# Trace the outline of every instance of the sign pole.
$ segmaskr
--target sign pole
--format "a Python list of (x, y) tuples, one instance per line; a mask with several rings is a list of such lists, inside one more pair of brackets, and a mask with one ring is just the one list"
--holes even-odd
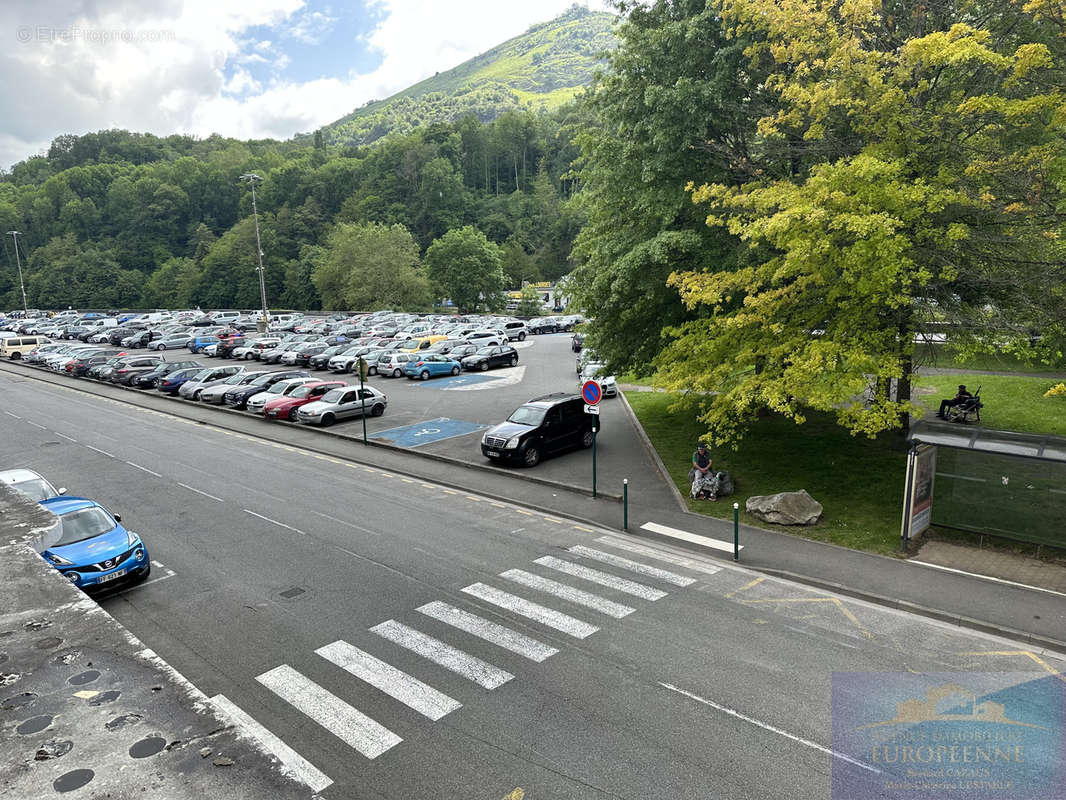
[(592, 459), (592, 495), (594, 499), (597, 498), (597, 488), (596, 453), (596, 441), (598, 429), (597, 425), (593, 430)]
[(597, 499), (596, 445), (596, 441), (599, 426), (598, 421), (599, 412), (598, 404), (602, 398), (602, 388), (596, 380), (587, 380), (582, 384), (581, 391), (582, 396), (585, 401), (585, 414), (593, 416), (592, 425), (592, 497)]

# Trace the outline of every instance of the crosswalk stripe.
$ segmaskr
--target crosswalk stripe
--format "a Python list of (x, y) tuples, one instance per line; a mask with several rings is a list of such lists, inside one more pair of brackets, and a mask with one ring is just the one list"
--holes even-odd
[(659, 579), (681, 587), (691, 585), (695, 580), (669, 571), (590, 548), (581, 545), (569, 548), (569, 552), (647, 576)]
[(509, 673), (430, 636), (394, 620), (389, 620), (370, 629), (371, 631), (436, 663), (488, 689), (494, 689), (510, 681), (514, 676)]
[(534, 559), (534, 563), (601, 585), (647, 600), (654, 601), (667, 596), (667, 592), (624, 578), (550, 556)]
[(518, 569), (512, 569), (501, 573), (501, 577), (514, 582), (552, 595), (565, 600), (600, 612), (616, 618), (622, 618), (635, 611), (634, 608), (603, 598), (599, 596), (541, 576)]
[(476, 583), (462, 589), (463, 592), (568, 634), (576, 638), (583, 639), (599, 630), (598, 627), (549, 608), (540, 605), (482, 583)]
[(461, 703), (413, 677), (344, 641), (336, 641), (314, 651), (319, 655), (404, 704), (435, 721), (462, 707)]
[(655, 559), (712, 575), (721, 571), (722, 567), (699, 562), (694, 559), (677, 555), (632, 542), (615, 536), (602, 536), (594, 540), (602, 544), (640, 554)]
[(533, 638), (440, 601), (434, 601), (416, 609), (423, 614), (539, 663), (557, 653), (558, 649), (540, 642)]
[(390, 749), (402, 741), (400, 737), (321, 687), (288, 665), (283, 664), (257, 677), (256, 680), (284, 700), (369, 759), (373, 759)]
[(334, 782), (275, 735), (222, 694), (210, 698), (212, 703), (235, 724), (243, 728), (282, 763), (282, 771), (306, 784), (314, 792), (321, 792)]

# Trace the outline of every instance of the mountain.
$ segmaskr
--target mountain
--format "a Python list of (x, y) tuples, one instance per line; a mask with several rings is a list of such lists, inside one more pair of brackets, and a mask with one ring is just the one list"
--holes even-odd
[(405, 133), (419, 126), (439, 122), (449, 122), (472, 113), (483, 122), (491, 121), (507, 110), (551, 110), (565, 104), (591, 83), (594, 73), (603, 64), (602, 55), (616, 45), (612, 30), (618, 18), (606, 12), (594, 12), (576, 5), (556, 19), (532, 27), (527, 31), (452, 69), (422, 81), (386, 99), (373, 101), (322, 129), (325, 142), (337, 144), (369, 144), (390, 133)]

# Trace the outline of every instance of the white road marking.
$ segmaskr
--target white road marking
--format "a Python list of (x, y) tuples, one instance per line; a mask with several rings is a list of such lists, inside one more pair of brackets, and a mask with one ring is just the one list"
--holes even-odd
[(435, 721), (462, 707), (461, 703), (406, 673), (343, 641), (336, 641), (314, 651), (319, 655), (353, 675), (431, 719)]
[(29, 420), (25, 420), (26, 423), (33, 426), (43, 430), (47, 430), (46, 426), (41, 425), (35, 422)]
[(845, 755), (832, 750), (807, 739), (795, 735), (778, 728), (745, 715), (737, 711), (711, 701), (667, 683), (659, 682), (659, 685), (667, 689), (685, 696), (703, 704), (768, 731), (779, 735), (833, 757), (845, 761), (868, 771), (881, 774), (881, 770)]
[(435, 601), (416, 609), (421, 613), (503, 648), (539, 663), (557, 653), (558, 649), (540, 642), (533, 638), (440, 601)]
[(550, 556), (534, 559), (534, 563), (610, 588), (647, 600), (654, 601), (667, 596), (667, 592), (617, 576)]
[(3, 412), (13, 418), (21, 420), (22, 418), (19, 416), (11, 412), (7, 411)]
[(691, 585), (696, 580), (675, 573), (608, 553), (600, 551), (580, 545), (569, 548), (572, 553), (644, 575), (650, 577), (656, 578), (681, 587)]
[(1034, 591), (1042, 592), (1062, 597), (1066, 597), (1066, 593), (1064, 593), (1040, 587), (981, 574), (961, 570), (918, 560), (911, 559), (906, 563), (909, 563), (953, 573), (960, 574), (1002, 584), (1018, 587)]
[(92, 446), (90, 445), (85, 445), (87, 449), (89, 449), (111, 458), (115, 457), (114, 455), (108, 452)]
[(721, 566), (703, 564), (691, 558), (670, 553), (654, 548), (609, 535), (605, 535), (596, 539), (597, 542), (636, 553), (689, 569), (703, 572), (711, 576), (723, 570)]
[(436, 663), (488, 689), (494, 689), (510, 681), (514, 676), (507, 672), (438, 640), (394, 620), (390, 620), (370, 628), (371, 631)]
[[(678, 539), (730, 553), (735, 552), (732, 542), (726, 542), (708, 537), (695, 534), (689, 532), (652, 522), (641, 525), (641, 529)], [(739, 549), (743, 549), (744, 545), (739, 545)]]
[(369, 534), (377, 536), (382, 536), (381, 532), (371, 530), (353, 523), (333, 517), (323, 513), (312, 510), (312, 513), (334, 522), (360, 531)]
[(262, 515), (248, 509), (242, 509), (247, 513), (258, 518), (285, 529), (293, 531), (302, 535), (306, 535), (306, 533), (300, 530), (286, 524)]
[(199, 494), (220, 502), (226, 502), (220, 498), (188, 485), (181, 482), (177, 482), (177, 485)]
[(504, 368), (501, 372), (504, 376), (495, 379), (479, 382), (467, 385), (451, 386), (444, 386), (440, 388), (445, 391), (476, 391), (488, 389), (497, 389), (509, 385), (516, 385), (522, 381), (526, 367), (524, 364), (513, 368)]
[(622, 618), (634, 612), (634, 608), (618, 603), (560, 582), (518, 569), (512, 569), (501, 573), (501, 577), (527, 587), (544, 592), (572, 603), (592, 609), (616, 618)]
[(304, 783), (314, 792), (321, 792), (333, 783), (331, 779), (315, 767), (298, 753), (223, 695), (220, 694), (210, 698), (211, 702), (236, 725), (244, 728), (246, 733), (258, 740), (262, 747), (276, 757), (282, 764), (282, 772)]
[(55, 433), (56, 435), (75, 443), (77, 442), (77, 440), (71, 437), (56, 431)]
[(155, 472), (151, 470), (132, 462), (125, 461), (126, 464), (139, 470), (143, 471), (152, 475), (156, 477), (163, 477), (160, 473)]
[(257, 677), (257, 681), (337, 737), (369, 759), (374, 759), (401, 742), (402, 738), (310, 680), (287, 664), (283, 664)]
[(583, 639), (598, 631), (598, 627), (549, 608), (540, 605), (482, 583), (476, 583), (462, 589), (463, 592), (568, 634), (576, 638)]

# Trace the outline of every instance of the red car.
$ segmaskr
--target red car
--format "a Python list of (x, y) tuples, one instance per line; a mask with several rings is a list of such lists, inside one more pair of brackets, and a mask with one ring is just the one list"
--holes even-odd
[(300, 386), (290, 395), (283, 396), (266, 403), (263, 410), (264, 419), (281, 419), (296, 420), (297, 409), (301, 406), (319, 399), (330, 390), (347, 385), (344, 381), (323, 381), (306, 383)]

